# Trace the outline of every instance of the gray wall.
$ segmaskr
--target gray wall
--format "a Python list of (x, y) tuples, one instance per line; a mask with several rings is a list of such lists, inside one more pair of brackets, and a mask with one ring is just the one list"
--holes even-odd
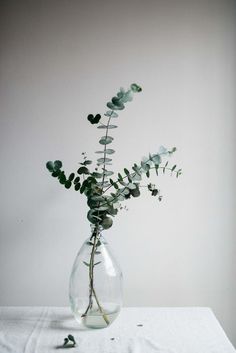
[(183, 168), (185, 174), (178, 180), (168, 176), (159, 178), (158, 184), (164, 196), (161, 203), (145, 194), (141, 198), (127, 202), (129, 212), (123, 212), (115, 219), (114, 226), (106, 235), (121, 264), (125, 279), (125, 306), (208, 306), (212, 308), (230, 338), (236, 345), (235, 274), (235, 114), (235, 2), (230, 0), (188, 1), (107, 1), (1, 1), (1, 95), (0, 148), (1, 160), (0, 186), (1, 192), (0, 233), (0, 305), (67, 305), (68, 278), (73, 261), (81, 244), (89, 235), (86, 201), (73, 191), (64, 189), (51, 178), (45, 169), (45, 160), (63, 159), (66, 171), (76, 170), (83, 151), (95, 159), (93, 151), (97, 149), (100, 132), (85, 121), (88, 113), (104, 112), (105, 104), (121, 85), (125, 87), (136, 80), (144, 89), (119, 117), (119, 128), (114, 133), (114, 147), (117, 151), (114, 160), (114, 171), (133, 164), (150, 151), (155, 153), (161, 144), (179, 149), (172, 161)]

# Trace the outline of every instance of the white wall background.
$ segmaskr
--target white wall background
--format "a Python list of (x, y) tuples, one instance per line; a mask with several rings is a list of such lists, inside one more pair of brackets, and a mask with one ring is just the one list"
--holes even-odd
[(114, 133), (114, 147), (117, 151), (114, 160), (114, 170), (118, 171), (125, 166), (130, 166), (150, 151), (155, 152), (161, 144), (169, 147), (177, 146), (178, 151), (172, 161), (183, 168), (184, 174), (179, 180), (166, 176), (158, 181), (165, 199), (160, 203), (144, 194), (141, 198), (127, 202), (129, 211), (121, 213), (115, 220), (114, 227), (105, 234), (122, 265), (125, 281), (125, 306), (211, 306), (231, 340), (236, 344), (235, 265), (235, 147), (235, 15), (236, 3), (229, 0), (192, 1), (138, 0), (116, 2), (112, 0), (88, 1), (25, 1), (1, 1), (1, 96), (0, 145), (1, 162), (0, 185), (1, 198), (0, 227), (0, 305), (68, 305), (68, 280), (72, 263), (81, 244), (89, 234), (86, 201), (73, 191), (63, 189), (46, 171), (45, 162), (50, 159), (61, 159), (67, 171), (76, 170), (83, 151), (87, 151), (89, 157), (95, 158), (93, 151), (97, 149), (100, 132), (86, 121), (87, 113), (105, 112), (105, 104), (121, 85), (127, 88), (132, 81), (142, 85), (143, 90), (119, 117), (119, 128)]

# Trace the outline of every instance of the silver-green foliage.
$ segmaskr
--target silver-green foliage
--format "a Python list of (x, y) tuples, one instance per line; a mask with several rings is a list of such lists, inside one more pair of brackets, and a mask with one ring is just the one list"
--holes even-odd
[[(100, 226), (104, 229), (110, 228), (113, 223), (112, 217), (116, 216), (121, 207), (121, 202), (133, 197), (140, 197), (140, 183), (144, 176), (148, 178), (153, 170), (157, 176), (161, 171), (163, 174), (167, 171), (177, 176), (181, 175), (181, 169), (177, 169), (176, 165), (170, 167), (167, 160), (164, 165), (162, 161), (177, 151), (175, 147), (169, 150), (161, 146), (158, 152), (143, 158), (139, 164), (134, 163), (130, 170), (126, 168), (114, 178), (114, 172), (107, 167), (112, 165), (112, 156), (116, 150), (109, 148), (113, 141), (110, 131), (118, 127), (112, 121), (118, 117), (118, 112), (124, 109), (126, 104), (132, 101), (134, 94), (142, 91), (141, 87), (136, 84), (132, 84), (128, 90), (121, 88), (117, 94), (107, 104), (109, 110), (104, 113), (105, 122), (101, 122), (101, 114), (89, 114), (87, 118), (90, 123), (94, 125), (99, 124), (97, 128), (103, 130), (103, 136), (98, 140), (103, 149), (96, 151), (98, 155), (96, 166), (92, 171), (90, 167), (93, 162), (89, 160), (84, 152), (82, 153), (83, 161), (76, 173), (70, 173), (67, 177), (62, 167), (62, 162), (58, 160), (47, 162), (46, 166), (53, 177), (56, 177), (68, 190), (73, 184), (74, 189), (87, 197), (87, 202), (89, 209), (87, 216), (88, 220), (97, 227)], [(153, 183), (147, 183), (146, 187), (152, 196), (157, 196), (158, 200), (161, 200), (160, 190)]]

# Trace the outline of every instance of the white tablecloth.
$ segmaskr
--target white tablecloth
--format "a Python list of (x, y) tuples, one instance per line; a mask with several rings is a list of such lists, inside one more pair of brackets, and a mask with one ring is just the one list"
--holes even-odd
[(78, 325), (72, 316), (69, 308), (49, 307), (0, 307), (0, 353), (45, 353), (58, 352), (56, 347), (63, 343), (64, 339), (68, 334), (72, 334), (78, 343), (78, 347), (69, 349), (73, 353), (172, 353), (236, 353), (210, 308), (123, 308), (121, 314), (109, 328), (95, 330), (78, 330)]

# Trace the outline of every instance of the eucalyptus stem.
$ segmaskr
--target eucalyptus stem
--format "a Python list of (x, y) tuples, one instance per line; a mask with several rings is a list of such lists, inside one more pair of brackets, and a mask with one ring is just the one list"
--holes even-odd
[[(103, 166), (102, 170), (103, 169), (102, 183), (101, 187), (102, 185), (102, 190), (103, 190), (105, 178), (105, 159), (107, 154), (106, 152), (107, 148), (107, 144), (105, 144), (104, 147), (104, 152), (103, 156), (104, 160)], [(107, 123), (106, 128), (105, 140), (106, 138), (107, 140), (109, 126), (111, 118), (111, 115), (110, 116)], [(112, 110), (112, 113), (111, 114), (114, 112)]]
[(97, 227), (93, 235), (94, 239), (92, 250), (90, 255), (89, 270), (89, 302), (87, 307), (85, 311), (81, 316), (82, 317), (86, 317), (88, 313), (89, 309), (91, 309), (93, 305), (93, 295), (94, 297), (96, 302), (100, 312), (101, 312), (103, 318), (107, 325), (110, 323), (108, 318), (99, 302), (96, 292), (94, 288), (94, 258), (97, 247), (98, 240), (98, 235), (99, 231)]

